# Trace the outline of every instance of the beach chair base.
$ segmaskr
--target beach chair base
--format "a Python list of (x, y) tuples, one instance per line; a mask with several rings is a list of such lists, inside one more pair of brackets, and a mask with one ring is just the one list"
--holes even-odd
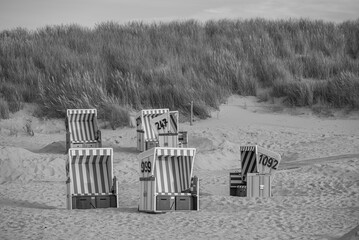
[(101, 148), (102, 146), (101, 142), (82, 143), (68, 143), (67, 141), (66, 146), (66, 153), (64, 154), (67, 154), (69, 149), (72, 148)]
[(101, 148), (101, 146), (102, 144), (98, 142), (96, 143), (74, 143), (70, 144), (70, 148)]
[(247, 173), (247, 196), (250, 197), (271, 197), (271, 174)]
[(193, 207), (193, 196), (176, 196), (176, 210), (196, 210)]
[(187, 131), (181, 131), (178, 133), (178, 137), (179, 147), (187, 148), (188, 144), (188, 136)]
[(230, 196), (235, 196), (246, 197), (247, 194), (246, 193), (247, 190), (246, 181), (244, 181), (242, 177), (240, 172), (231, 172), (230, 175)]
[(198, 210), (197, 201), (197, 196), (184, 196), (164, 195), (158, 195), (156, 198), (156, 211), (171, 211), (192, 210)]
[(72, 209), (83, 209), (102, 208), (116, 208), (117, 206), (117, 196), (113, 195), (109, 195), (107, 196), (72, 196)]
[(231, 187), (230, 192), (230, 196), (246, 197), (247, 195), (247, 185), (245, 182), (240, 184), (235, 187)]
[(175, 196), (157, 196), (156, 199), (156, 203), (157, 211), (171, 211), (176, 210), (175, 207)]
[(247, 177), (245, 182), (238, 172), (234, 172), (230, 174), (230, 196), (249, 197), (271, 197), (271, 174), (247, 173)]

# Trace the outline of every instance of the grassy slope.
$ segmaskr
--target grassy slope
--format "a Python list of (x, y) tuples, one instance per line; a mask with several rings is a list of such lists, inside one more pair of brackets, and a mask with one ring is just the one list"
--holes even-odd
[(273, 97), (285, 97), (288, 104), (296, 106), (311, 106), (318, 103), (336, 107), (359, 108), (359, 20), (336, 24), (328, 22), (303, 20), (270, 21), (261, 19), (243, 21), (226, 20), (218, 21), (209, 21), (203, 24), (194, 21), (148, 24), (137, 22), (121, 25), (111, 22), (99, 24), (95, 29), (88, 29), (77, 25), (61, 26), (51, 26), (32, 32), (21, 29), (0, 32), (0, 114), (8, 109), (13, 112), (19, 109), (22, 101), (38, 103), (42, 110), (41, 114), (63, 117), (67, 108), (83, 108), (94, 107), (99, 109), (101, 116), (110, 111), (117, 112), (124, 108), (134, 109), (167, 107), (174, 110), (179, 110), (184, 114), (188, 113), (190, 101), (194, 101), (194, 113), (200, 117), (206, 117), (210, 108), (217, 108), (230, 94), (251, 95), (259, 95), (260, 89), (265, 89), (265, 95), (260, 97), (266, 99)]

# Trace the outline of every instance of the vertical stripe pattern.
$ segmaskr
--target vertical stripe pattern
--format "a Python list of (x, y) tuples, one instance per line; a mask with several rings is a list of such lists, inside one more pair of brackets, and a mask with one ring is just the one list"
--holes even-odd
[(108, 149), (102, 148), (104, 149), (80, 149), (77, 148), (69, 150), (69, 161), (71, 161), (71, 168), (72, 172), (70, 175), (72, 179), (71, 183), (73, 188), (73, 194), (94, 194), (109, 193), (112, 186), (112, 174), (111, 170), (112, 162), (112, 149), (108, 148)]
[(159, 134), (158, 137), (158, 142), (159, 146), (164, 147), (178, 147), (178, 134), (166, 133), (164, 134)]
[(157, 192), (174, 193), (179, 193), (190, 188), (191, 183), (192, 171), (191, 173), (192, 167), (193, 157), (189, 156), (163, 156), (158, 156), (155, 171)]
[[(140, 165), (140, 192), (139, 211), (156, 211), (156, 197), (159, 195), (169, 194), (178, 195), (187, 195), (191, 196), (192, 193), (183, 191), (191, 189), (192, 181), (192, 176), (194, 161), (196, 150), (195, 148), (171, 148), (157, 147), (140, 154), (138, 158)], [(147, 163), (147, 167), (149, 162), (151, 162), (151, 168), (150, 172), (142, 171), (143, 167), (143, 163)], [(199, 183), (197, 181), (197, 189)], [(199, 196), (198, 189), (197, 192)]]
[(247, 146), (243, 147), (240, 147), (241, 158), (242, 176), (246, 176), (248, 172), (249, 173), (253, 173), (257, 172), (256, 154), (255, 147), (256, 146)]
[(271, 197), (271, 174), (248, 174), (247, 187), (247, 197)]
[(154, 195), (155, 190), (154, 181), (141, 181), (140, 184), (140, 199), (139, 210), (142, 211), (154, 211), (156, 202), (155, 199), (155, 193)]
[(151, 126), (151, 124), (150, 119), (154, 118), (162, 114), (169, 112), (169, 109), (151, 109), (147, 110), (143, 110), (140, 112), (141, 116), (141, 120), (140, 127), (137, 128), (138, 130), (141, 129), (144, 131), (144, 140), (147, 141), (155, 141), (157, 140), (154, 132)]
[(96, 142), (96, 134), (97, 126), (95, 121), (97, 117), (97, 110), (95, 109), (68, 109), (67, 112), (69, 132), (70, 132), (70, 141), (73, 142)]

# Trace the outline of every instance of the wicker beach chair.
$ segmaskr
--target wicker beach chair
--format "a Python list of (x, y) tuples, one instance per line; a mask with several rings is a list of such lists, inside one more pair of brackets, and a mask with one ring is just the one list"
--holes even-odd
[(148, 109), (146, 110), (141, 110), (138, 115), (136, 119), (137, 127), (137, 150), (141, 151), (145, 151), (154, 147), (187, 147), (187, 132), (179, 131), (178, 111), (169, 111), (169, 109)]
[(67, 209), (84, 209), (97, 208), (118, 207), (118, 182), (113, 173), (113, 148), (70, 148), (68, 152), (68, 159), (66, 165), (66, 169), (67, 179), (66, 183), (67, 187)]
[(71, 148), (77, 148), (75, 147), (86, 148), (97, 147), (97, 148), (102, 146), (101, 139), (101, 132), (98, 128), (97, 121), (97, 109), (68, 109), (66, 118), (65, 122), (66, 128), (66, 152)]
[(139, 155), (140, 169), (140, 196), (139, 211), (150, 212), (159, 212), (175, 210), (199, 210), (199, 181), (197, 177), (193, 176), (193, 168), (196, 150), (193, 148), (168, 148), (156, 147), (144, 152)]
[(271, 182), (273, 178), (275, 172), (278, 168), (281, 158), (279, 154), (256, 145), (252, 145), (248, 146), (240, 146), (240, 151), (241, 171), (230, 172), (229, 186), (230, 196), (236, 196), (261, 197), (267, 197), (271, 196)]

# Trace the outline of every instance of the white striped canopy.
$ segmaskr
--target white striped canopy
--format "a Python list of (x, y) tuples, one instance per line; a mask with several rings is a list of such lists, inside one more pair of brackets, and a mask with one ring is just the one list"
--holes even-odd
[(149, 109), (145, 110), (142, 110), (139, 115), (139, 116), (137, 117), (141, 119), (141, 123), (139, 127), (140, 129), (144, 131), (144, 140), (147, 141), (156, 141), (157, 139), (156, 135), (151, 126), (151, 124), (150, 119), (154, 118), (162, 114), (169, 112), (169, 109)]
[(156, 188), (158, 193), (179, 193), (185, 191), (191, 187), (191, 181), (194, 161), (195, 151), (197, 151), (193, 148), (156, 148), (156, 156), (155, 170), (154, 174), (156, 178)]
[(95, 121), (97, 117), (97, 109), (68, 109), (67, 112), (68, 124), (70, 135), (70, 141), (74, 143), (89, 142), (97, 142), (96, 135), (97, 128), (97, 124)]
[(112, 148), (70, 148), (69, 151), (68, 165), (69, 169), (68, 176), (71, 180), (72, 192), (75, 195), (80, 195), (95, 194), (93, 195), (109, 194), (112, 186), (112, 177), (113, 152)]
[(156, 148), (156, 154), (159, 156), (164, 156), (168, 155), (175, 156), (194, 156), (196, 151), (195, 148)]

